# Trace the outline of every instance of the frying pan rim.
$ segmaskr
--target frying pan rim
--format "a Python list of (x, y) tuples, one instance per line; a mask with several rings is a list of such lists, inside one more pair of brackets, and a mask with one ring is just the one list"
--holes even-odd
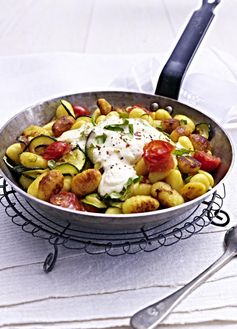
[[(134, 91), (116, 90), (111, 90), (101, 91), (98, 90), (94, 91), (87, 91), (64, 95), (60, 95), (55, 97), (42, 100), (35, 103), (22, 110), (17, 113), (6, 122), (0, 129), (0, 135), (10, 123), (13, 120), (20, 116), (25, 112), (35, 107), (40, 106), (47, 102), (52, 102), (60, 99), (76, 96), (87, 95), (91, 94), (96, 95), (97, 93), (106, 95), (111, 93), (122, 94), (127, 94), (143, 96), (148, 97), (159, 97), (177, 103), (178, 105), (188, 107), (189, 109), (199, 113), (205, 116), (216, 124), (226, 136), (230, 145), (231, 149), (231, 162), (229, 168), (225, 174), (217, 184), (203, 195), (199, 197), (174, 207), (162, 209), (157, 210), (148, 212), (127, 214), (117, 214), (112, 216), (119, 220), (120, 219), (125, 219), (135, 218), (143, 216), (144, 217), (152, 215), (154, 216), (163, 214), (167, 212), (169, 214), (180, 210), (180, 211), (184, 208), (191, 207), (192, 204), (199, 204), (205, 199), (216, 191), (221, 184), (223, 184), (223, 180), (226, 180), (232, 170), (234, 163), (235, 156), (235, 152), (234, 145), (231, 138), (227, 132), (221, 127), (219, 123), (208, 114), (197, 109), (187, 104), (181, 102), (177, 100), (167, 97), (154, 94), (144, 93)], [(111, 214), (100, 213), (84, 212), (65, 208), (54, 205), (42, 200), (36, 198), (30, 195), (23, 190), (2, 171), (2, 168), (0, 168), (0, 173), (13, 189), (20, 193), (25, 199), (31, 199), (35, 202), (43, 205), (52, 209), (60, 210), (64, 213), (70, 214), (74, 214), (80, 216), (83, 220), (83, 216), (108, 218), (111, 217)]]

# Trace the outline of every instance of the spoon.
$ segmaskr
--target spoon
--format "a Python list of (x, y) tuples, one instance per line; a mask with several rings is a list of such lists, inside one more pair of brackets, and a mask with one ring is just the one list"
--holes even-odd
[(180, 303), (182, 299), (183, 299), (199, 286), (212, 275), (220, 269), (230, 261), (233, 257), (237, 255), (237, 226), (234, 226), (227, 231), (225, 235), (224, 241), (226, 249), (223, 255), (219, 258), (210, 266), (195, 278), (183, 287), (176, 291), (172, 294), (157, 302), (139, 311), (132, 316), (130, 323), (131, 327), (135, 329), (153, 329), (157, 328), (158, 324), (169, 314), (174, 307)]

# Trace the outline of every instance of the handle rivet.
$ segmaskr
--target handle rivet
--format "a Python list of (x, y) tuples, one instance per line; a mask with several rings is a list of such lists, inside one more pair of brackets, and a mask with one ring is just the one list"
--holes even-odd
[(153, 103), (151, 103), (150, 108), (150, 110), (154, 112), (158, 110), (159, 108), (159, 104), (155, 102)]
[(170, 114), (172, 114), (173, 110), (173, 107), (169, 105), (167, 106), (166, 106), (165, 110)]

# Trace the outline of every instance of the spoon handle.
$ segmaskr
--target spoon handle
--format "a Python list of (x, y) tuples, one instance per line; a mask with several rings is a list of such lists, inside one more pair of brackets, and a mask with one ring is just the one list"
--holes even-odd
[(154, 329), (170, 312), (181, 300), (187, 296), (202, 283), (226, 264), (236, 255), (236, 253), (227, 249), (225, 253), (210, 266), (195, 278), (183, 287), (176, 291), (172, 294), (161, 300), (139, 311), (132, 316), (130, 323), (132, 328), (137, 329)]

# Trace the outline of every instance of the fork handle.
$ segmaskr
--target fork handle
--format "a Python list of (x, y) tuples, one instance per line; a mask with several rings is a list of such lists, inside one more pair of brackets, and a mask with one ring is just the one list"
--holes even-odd
[(164, 319), (177, 304), (194, 290), (212, 275), (220, 269), (232, 259), (236, 254), (234, 251), (230, 251), (227, 249), (225, 253), (210, 266), (195, 278), (183, 287), (167, 297), (139, 311), (132, 316), (130, 323), (131, 327), (135, 329), (155, 329), (160, 322)]

